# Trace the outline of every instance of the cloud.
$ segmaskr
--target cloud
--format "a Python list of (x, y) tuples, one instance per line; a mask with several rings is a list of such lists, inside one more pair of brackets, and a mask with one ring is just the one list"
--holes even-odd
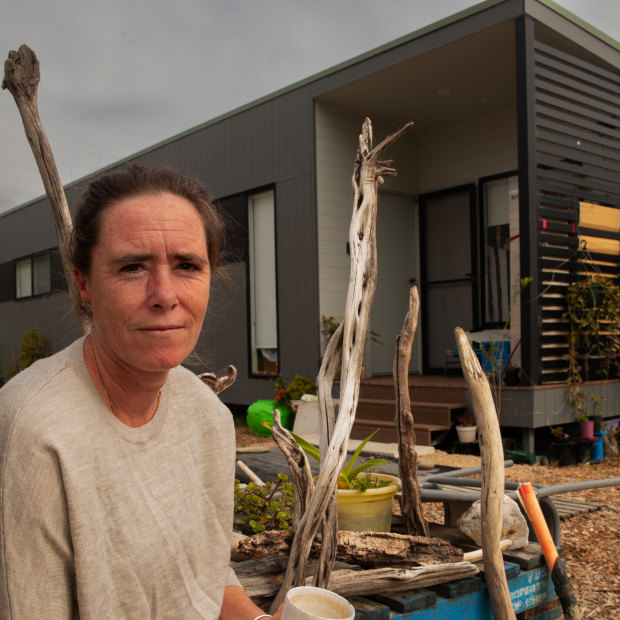
[[(6, 4), (0, 24), (0, 40), (14, 50), (24, 41), (36, 51), (41, 65), (39, 106), (43, 124), (52, 145), (63, 182), (71, 181), (174, 135), (475, 4), (475, 0), (385, 0), (178, 0), (174, 3), (162, 0), (60, 0), (53, 2), (22, 0)], [(42, 186), (12, 99), (5, 90), (0, 95), (0, 212), (40, 195)], [(620, 19), (610, 20), (611, 11), (618, 10), (617, 0), (560, 0), (561, 4), (583, 16), (601, 20), (599, 26), (620, 28)]]

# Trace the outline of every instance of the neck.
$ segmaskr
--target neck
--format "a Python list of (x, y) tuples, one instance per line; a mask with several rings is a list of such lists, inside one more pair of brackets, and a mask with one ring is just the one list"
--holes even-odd
[(127, 370), (110, 358), (91, 335), (85, 340), (84, 353), (87, 367), (100, 397), (105, 406), (122, 422), (131, 427), (139, 427), (149, 422), (155, 414), (160, 404), (161, 390), (166, 379), (167, 373), (155, 373), (151, 376), (138, 375)]

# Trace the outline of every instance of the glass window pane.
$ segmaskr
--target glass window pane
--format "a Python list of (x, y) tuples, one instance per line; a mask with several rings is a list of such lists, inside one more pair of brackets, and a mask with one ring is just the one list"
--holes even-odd
[(510, 196), (511, 190), (516, 184), (517, 176), (501, 178), (484, 183), (483, 188), (484, 245), (484, 263), (483, 267), (485, 287), (484, 324), (504, 326), (509, 318), (511, 299), (511, 269), (510, 244), (512, 235), (510, 228)]
[(22, 298), (32, 296), (32, 268), (31, 270), (32, 263), (30, 257), (16, 262), (15, 266), (16, 286), (16, 298)]
[(248, 207), (250, 292), (252, 372), (260, 374), (271, 374), (275, 375), (279, 374), (278, 353), (276, 279), (275, 236), (274, 191), (267, 191), (250, 197)]
[(33, 294), (38, 295), (51, 292), (51, 267), (50, 254), (33, 257)]

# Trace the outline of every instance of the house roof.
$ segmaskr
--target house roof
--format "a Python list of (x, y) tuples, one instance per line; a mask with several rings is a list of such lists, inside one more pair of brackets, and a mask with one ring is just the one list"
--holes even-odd
[[(328, 82), (326, 78), (350, 72), (353, 76), (332, 87), (318, 88), (315, 95), (319, 101), (373, 118), (375, 122), (389, 119), (390, 124), (415, 120), (414, 131), (419, 133), (437, 128), (448, 115), (452, 123), (501, 110), (513, 105), (515, 100), (515, 53), (513, 20), (527, 14), (535, 20), (538, 39), (570, 52), (582, 55), (587, 60), (606, 63), (620, 69), (620, 44), (551, 0), (486, 0), (369, 51), (200, 124), (100, 169), (104, 171), (259, 105), (306, 86)], [(374, 66), (356, 80), (354, 68), (374, 62)], [(38, 198), (0, 214), (0, 218), (42, 199)], [(66, 185), (70, 187), (82, 184), (92, 173)]]

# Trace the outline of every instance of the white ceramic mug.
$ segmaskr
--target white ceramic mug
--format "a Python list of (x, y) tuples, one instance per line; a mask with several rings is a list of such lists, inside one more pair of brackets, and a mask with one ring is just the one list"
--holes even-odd
[(355, 616), (355, 611), (351, 604), (343, 597), (333, 592), (320, 588), (307, 586), (292, 588), (286, 595), (282, 617), (282, 620), (353, 620)]

